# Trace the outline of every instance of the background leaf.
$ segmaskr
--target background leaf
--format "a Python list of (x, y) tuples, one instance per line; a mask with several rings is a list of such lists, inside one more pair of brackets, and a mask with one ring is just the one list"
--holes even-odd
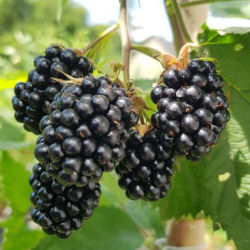
[(125, 195), (125, 193), (118, 185), (118, 177), (113, 173), (104, 173), (104, 174), (101, 181), (102, 191), (102, 195), (100, 199), (100, 204), (103, 205), (120, 206), (125, 205), (123, 204), (127, 202), (127, 199)]
[(31, 189), (28, 183), (28, 179), (30, 174), (20, 162), (16, 162), (7, 152), (3, 152), (0, 164), (0, 171), (2, 179), (3, 191), (4, 195), (7, 199), (12, 211), (12, 213), (10, 217), (1, 223), (4, 230), (4, 239), (2, 249), (5, 250), (10, 250), (14, 249), (23, 250), (27, 250), (36, 245), (39, 241), (42, 235), (40, 230), (33, 229), (29, 226), (28, 221), (27, 211), (30, 206), (29, 196), (31, 192)]
[(36, 250), (59, 250), (63, 249), (80, 250), (95, 250), (99, 249), (118, 250), (134, 250), (140, 247), (143, 241), (138, 228), (132, 220), (122, 211), (116, 208), (112, 207), (98, 207), (90, 220), (86, 222), (82, 229), (81, 228), (78, 232), (74, 232), (70, 238), (66, 240), (61, 240), (51, 236), (45, 237), (35, 249)]
[(0, 164), (0, 171), (3, 179), (4, 191), (5, 196), (8, 197), (8, 200), (11, 207), (16, 213), (25, 214), (30, 205), (29, 196), (31, 189), (28, 183), (28, 179), (30, 174), (25, 168), (20, 161), (18, 162), (13, 159), (7, 152), (4, 152)]
[(14, 118), (14, 111), (13, 111), (11, 99), (13, 95), (13, 89), (6, 89), (4, 90), (0, 90), (0, 108), (1, 112), (0, 117), (0, 150), (9, 150), (26, 148), (32, 144), (34, 140), (35, 136), (29, 135), (27, 137), (27, 135), (24, 130), (22, 124), (16, 122)]
[(153, 80), (145, 79), (139, 79), (135, 81), (135, 86), (139, 88), (148, 93), (149, 92), (151, 91), (152, 87), (152, 86), (154, 82)]
[[(107, 34), (97, 43), (86, 53), (86, 56), (90, 59), (95, 63), (97, 64), (99, 61), (101, 56), (107, 48), (107, 46), (109, 43), (114, 34), (115, 34), (116, 30), (113, 30), (113, 31)], [(105, 31), (98, 35), (99, 38), (103, 36), (105, 32)]]
[[(210, 215), (214, 223), (222, 227), (227, 233), (229, 238), (232, 238), (236, 244), (238, 249), (248, 249), (250, 242), (249, 238), (250, 232), (250, 195), (250, 137), (249, 130), (250, 118), (249, 114), (250, 106), (249, 98), (250, 84), (249, 72), (250, 58), (246, 55), (250, 55), (250, 34), (239, 35), (233, 34), (220, 35), (216, 30), (210, 30), (205, 26), (203, 26), (204, 32), (199, 36), (199, 40), (203, 45), (197, 55), (197, 57), (207, 57), (216, 58), (217, 62), (217, 66), (227, 83), (225, 87), (225, 90), (230, 100), (230, 107), (231, 119), (226, 130), (221, 136), (219, 144), (215, 146), (211, 153), (196, 164), (183, 159), (178, 162), (172, 183), (172, 187), (166, 200), (159, 202), (162, 213), (168, 219), (174, 217), (178, 218), (184, 215), (192, 214), (194, 216), (203, 210), (206, 215)], [(242, 46), (241, 50), (236, 50), (235, 46), (241, 42)]]
[(18, 149), (22, 148), (27, 147), (32, 144), (29, 142), (24, 141), (25, 136), (24, 135), (23, 129), (16, 126), (12, 124), (3, 117), (0, 114), (0, 150)]
[(146, 202), (136, 201), (131, 201), (131, 200), (125, 204), (125, 210), (127, 213), (136, 223), (138, 225), (142, 228), (149, 231), (150, 234), (156, 238), (159, 237), (164, 237), (165, 233), (165, 222), (161, 218), (157, 207), (153, 207), (152, 204)]
[(32, 229), (30, 228), (25, 220), (25, 219), (18, 215), (12, 215), (8, 220), (1, 224), (4, 228), (4, 239), (2, 249), (5, 250), (12, 250), (16, 249), (21, 250), (28, 250), (37, 245), (43, 235), (41, 231), (42, 230)]

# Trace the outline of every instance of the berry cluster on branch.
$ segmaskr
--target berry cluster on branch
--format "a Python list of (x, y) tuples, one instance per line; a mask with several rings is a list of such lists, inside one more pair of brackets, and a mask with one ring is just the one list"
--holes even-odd
[(52, 102), (55, 95), (59, 92), (63, 85), (51, 79), (54, 77), (65, 79), (65, 75), (61, 73), (61, 71), (71, 75), (73, 77), (78, 78), (83, 77), (93, 72), (93, 66), (87, 58), (83, 56), (77, 56), (77, 53), (71, 49), (64, 49), (55, 45), (47, 48), (44, 55), (39, 56), (35, 58), (34, 63), (35, 69), (29, 72), (27, 82), (20, 82), (15, 85), (15, 95), (12, 100), (14, 111), (15, 109), (15, 118), (18, 122), (23, 123), (25, 130), (26, 130), (35, 134), (40, 134), (39, 122), (43, 116), (49, 112), (51, 102)]
[(223, 82), (222, 78), (216, 72), (213, 62), (196, 59), (191, 61), (186, 69), (180, 70), (168, 70), (163, 75), (163, 79), (164, 85), (159, 85), (153, 88), (151, 94), (151, 98), (157, 105), (158, 111), (154, 113), (151, 119), (154, 127), (167, 134), (173, 141), (173, 147), (176, 154), (181, 154), (186, 156), (190, 160), (199, 160), (201, 156), (210, 152), (212, 146), (216, 144), (222, 131), (225, 127), (230, 117), (228, 110), (228, 101), (222, 90)]
[(155, 201), (165, 196), (170, 187), (170, 178), (173, 172), (173, 165), (174, 161), (173, 152), (162, 139), (162, 135), (160, 131), (154, 129), (146, 133), (143, 137), (142, 137), (137, 130), (131, 130), (127, 143), (126, 155), (123, 161), (117, 166), (116, 171), (119, 176), (119, 185), (121, 188), (126, 190), (127, 197), (133, 200), (140, 199), (151, 201)]
[[(167, 70), (162, 74), (163, 84), (159, 84), (151, 90), (151, 100), (157, 105), (157, 111), (149, 118), (147, 112), (147, 104), (133, 86), (133, 82), (112, 81), (106, 76), (95, 77), (91, 74), (94, 70), (90, 60), (71, 49), (63, 49), (59, 46), (53, 45), (46, 49), (45, 56), (38, 56), (35, 60), (35, 70), (30, 71), (27, 82), (17, 83), (15, 87), (15, 95), (12, 100), (16, 121), (23, 123), (26, 130), (39, 135), (34, 152), (35, 157), (38, 162), (34, 167), (30, 180), (32, 191), (30, 199), (34, 207), (31, 216), (34, 222), (40, 225), (46, 234), (55, 234), (62, 239), (70, 236), (73, 230), (78, 230), (86, 219), (90, 217), (97, 206), (101, 193), (100, 181), (104, 172), (109, 172), (115, 170), (118, 176), (118, 185), (125, 190), (126, 195), (129, 199), (136, 200), (155, 201), (164, 197), (170, 188), (171, 180), (174, 170), (175, 157), (179, 155), (185, 155), (188, 160), (199, 160), (203, 155), (208, 153), (217, 142), (230, 117), (228, 110), (228, 101), (222, 90), (223, 80), (217, 73), (213, 62), (196, 59), (191, 61), (186, 68), (177, 70)], [(176, 67), (182, 65), (177, 61)]]
[[(36, 57), (34, 61), (35, 69), (30, 71), (26, 82), (20, 82), (16, 84), (12, 101), (16, 121), (22, 123), (25, 130), (39, 136), (33, 153), (38, 162), (33, 168), (29, 181), (32, 188), (30, 199), (34, 207), (31, 213), (31, 219), (41, 227), (46, 234), (54, 234), (61, 238), (68, 238), (74, 230), (78, 230), (86, 219), (90, 218), (98, 204), (101, 193), (100, 181), (104, 172), (115, 171), (118, 176), (118, 184), (125, 192), (128, 198), (134, 200), (156, 201), (166, 196), (171, 184), (171, 178), (174, 172), (174, 164), (176, 156), (183, 155), (189, 160), (198, 160), (210, 151), (217, 142), (230, 117), (228, 110), (228, 101), (222, 89), (223, 81), (212, 62), (198, 59), (188, 62), (188, 45), (182, 48), (178, 59), (171, 55), (162, 55), (158, 50), (138, 45), (133, 45), (129, 34), (127, 8), (127, 0), (120, 0), (120, 21), (108, 29), (82, 50), (71, 49), (56, 45), (49, 46), (43, 55)], [(151, 99), (157, 106), (157, 111), (149, 118), (147, 103), (133, 85), (129, 76), (130, 62), (130, 54), (133, 49), (143, 53), (159, 61), (165, 69), (151, 93)], [(106, 75), (93, 76), (93, 63), (84, 55), (102, 41), (113, 34), (119, 27), (121, 32), (122, 54), (122, 64), (120, 68), (123, 72), (124, 81), (120, 80), (118, 71), (116, 71), (116, 80), (112, 80)], [(181, 34), (186, 42), (191, 42), (176, 2), (172, 1), (170, 6), (176, 15)]]
[(32, 211), (32, 219), (41, 226), (45, 233), (50, 234), (55, 234), (60, 238), (67, 238), (71, 235), (72, 231), (81, 228), (83, 221), (89, 219), (93, 213), (93, 210), (97, 207), (101, 192), (100, 185), (95, 182), (90, 183), (83, 187), (78, 187), (74, 185), (66, 186), (59, 184), (56, 180), (52, 178), (46, 170), (46, 165), (38, 163), (33, 168), (33, 172), (29, 180), (31, 186), (33, 190), (30, 197), (31, 201), (35, 208)]
[(49, 115), (45, 120), (46, 127), (41, 121), (40, 127), (43, 128), (42, 134), (37, 143), (35, 150), (35, 156), (38, 161), (47, 165), (47, 171), (59, 181), (62, 185), (72, 185), (83, 186), (92, 181), (100, 181), (103, 171), (111, 171), (115, 168), (115, 164), (124, 158), (128, 133), (128, 129), (137, 124), (138, 120), (138, 115), (132, 109), (132, 104), (124, 89), (118, 85), (111, 82), (106, 77), (95, 78), (91, 76), (86, 76), (82, 81), (82, 85), (67, 85), (62, 88), (61, 92), (56, 95), (51, 105)]

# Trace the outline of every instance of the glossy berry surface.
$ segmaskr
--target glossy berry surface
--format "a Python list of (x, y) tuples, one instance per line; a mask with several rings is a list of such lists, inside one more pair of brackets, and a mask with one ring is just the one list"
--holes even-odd
[(82, 81), (82, 85), (72, 85), (64, 86), (61, 91), (55, 97), (49, 115), (49, 120), (44, 117), (39, 127), (43, 128), (41, 139), (38, 140), (34, 153), (36, 158), (40, 162), (50, 166), (48, 173), (60, 183), (65, 186), (77, 185), (78, 187), (82, 187), (93, 181), (99, 182), (104, 171), (112, 171), (115, 167), (116, 163), (121, 161), (125, 157), (125, 153), (127, 137), (127, 130), (138, 123), (138, 116), (132, 109), (132, 104), (130, 100), (118, 85), (103, 77), (97, 78), (90, 76), (86, 76)]
[(170, 187), (170, 179), (173, 171), (172, 166), (174, 161), (171, 149), (162, 144), (161, 134), (157, 129), (146, 133), (142, 138), (139, 134), (137, 130), (131, 130), (127, 145), (126, 155), (123, 161), (117, 166), (116, 171), (119, 176), (119, 186), (126, 191), (126, 194), (128, 198), (133, 200), (142, 199), (150, 201), (155, 201), (165, 196)]
[(14, 111), (15, 109), (15, 118), (18, 122), (23, 123), (23, 125), (26, 130), (35, 134), (41, 134), (41, 130), (39, 126), (39, 122), (45, 115), (49, 113), (51, 102), (53, 101), (54, 97), (62, 89), (62, 84), (58, 83), (50, 78), (54, 77), (62, 79), (67, 79), (60, 71), (62, 71), (75, 77), (80, 78), (93, 72), (93, 68), (92, 65), (86, 57), (78, 57), (74, 51), (70, 49), (62, 49), (61, 47), (53, 45), (47, 48), (45, 52), (45, 56), (42, 55), (35, 58), (34, 63), (35, 69), (30, 71), (26, 82), (21, 82), (17, 83), (14, 89), (15, 95), (12, 100)]
[(220, 134), (225, 127), (230, 117), (228, 110), (228, 101), (222, 90), (223, 84), (223, 80), (216, 72), (215, 66), (212, 62), (196, 59), (191, 61), (186, 69), (180, 70), (168, 70), (163, 75), (163, 79), (164, 85), (159, 85), (154, 88), (151, 93), (151, 98), (153, 102), (157, 104), (158, 111), (153, 114), (151, 118), (153, 126), (171, 139), (171, 146), (175, 153), (184, 155), (190, 160), (199, 160), (201, 156), (209, 152), (218, 141)]
[(31, 213), (32, 220), (42, 227), (43, 231), (48, 234), (54, 234), (61, 238), (68, 238), (74, 230), (80, 229), (85, 220), (89, 219), (97, 206), (101, 194), (100, 185), (94, 182), (90, 183), (82, 188), (74, 186), (67, 187), (59, 183), (51, 177), (47, 171), (48, 166), (41, 164), (36, 164), (33, 168), (33, 172), (30, 178), (30, 184), (32, 188), (32, 192), (30, 196), (30, 199), (34, 207)]

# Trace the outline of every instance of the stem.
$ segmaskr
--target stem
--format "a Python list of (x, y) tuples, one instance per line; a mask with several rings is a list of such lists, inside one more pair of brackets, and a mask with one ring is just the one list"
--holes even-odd
[(148, 56), (156, 60), (162, 64), (163, 66), (163, 62), (161, 58), (162, 54), (161, 52), (153, 48), (146, 46), (136, 44), (132, 44), (131, 46), (131, 50), (133, 50), (139, 52)]
[[(220, 2), (230, 2), (230, 1), (232, 2), (237, 1), (235, 0), (199, 0), (195, 1), (182, 3), (179, 5), (184, 8), (186, 7), (190, 7), (192, 6), (206, 4)], [(247, 1), (245, 0), (237, 0), (238, 1), (236, 2), (243, 1)]]
[(130, 78), (129, 68), (130, 60), (131, 44), (131, 40), (129, 32), (128, 24), (127, 5), (127, 0), (120, 0), (120, 27), (121, 33), (122, 53), (122, 62), (123, 66), (124, 82), (125, 86), (127, 86)]
[(85, 54), (92, 48), (102, 40), (106, 38), (108, 36), (114, 32), (119, 28), (119, 24), (117, 24), (119, 23), (115, 24), (110, 27), (101, 33), (96, 39), (91, 42), (81, 51), (83, 55), (84, 54)]
[(176, 53), (177, 55), (184, 43), (185, 43), (181, 32), (179, 27), (178, 22), (173, 10), (172, 9), (170, 5), (170, 3), (165, 0), (163, 0), (165, 8), (165, 10), (169, 19), (172, 30), (172, 32), (174, 36), (174, 42)]
[(168, 68), (172, 63), (177, 61), (177, 58), (170, 54), (166, 53), (163, 54), (159, 51), (153, 48), (146, 46), (134, 44), (132, 44), (131, 49), (132, 50), (137, 51), (146, 55), (156, 60), (161, 64), (164, 69)]
[(192, 42), (192, 40), (187, 30), (184, 22), (182, 16), (179, 6), (177, 2), (177, 0), (170, 0), (170, 3), (174, 11), (179, 27), (184, 39), (184, 41), (185, 43), (190, 42)]

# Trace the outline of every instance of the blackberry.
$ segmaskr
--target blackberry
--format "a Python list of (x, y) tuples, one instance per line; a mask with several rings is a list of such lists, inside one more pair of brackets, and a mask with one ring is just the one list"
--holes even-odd
[(97, 206), (101, 194), (100, 185), (97, 183), (93, 182), (81, 188), (74, 186), (67, 187), (58, 183), (57, 181), (50, 177), (49, 173), (46, 170), (46, 165), (42, 164), (36, 164), (33, 168), (33, 172), (30, 178), (30, 184), (33, 190), (30, 196), (30, 199), (34, 207), (31, 214), (34, 222), (41, 226), (45, 233), (50, 234), (55, 234), (60, 238), (68, 238), (71, 234), (73, 230), (78, 230), (83, 225), (83, 221), (89, 219)]
[(126, 155), (123, 161), (117, 166), (116, 171), (119, 176), (119, 186), (125, 190), (127, 197), (133, 200), (142, 199), (151, 201), (155, 201), (165, 196), (170, 187), (170, 180), (173, 171), (172, 167), (174, 160), (172, 152), (167, 146), (162, 139), (162, 133), (155, 129), (146, 133), (142, 138), (139, 134), (137, 130), (131, 130), (127, 145)]
[(154, 103), (158, 103), (158, 102), (163, 96), (163, 90), (164, 90), (163, 86), (157, 86), (155, 87), (154, 87), (151, 93), (151, 98)]
[(49, 111), (51, 102), (53, 101), (55, 95), (59, 92), (63, 85), (52, 80), (51, 77), (55, 77), (65, 79), (65, 77), (59, 70), (69, 74), (74, 77), (81, 78), (93, 72), (92, 64), (84, 57), (78, 57), (72, 49), (63, 49), (57, 46), (49, 46), (45, 52), (45, 56), (37, 56), (34, 61), (35, 70), (30, 70), (28, 77), (27, 82), (21, 82), (17, 83), (14, 89), (15, 95), (12, 100), (13, 107), (15, 111), (15, 118), (18, 122), (23, 123), (26, 130), (35, 134), (41, 134), (41, 130), (39, 127), (39, 123), (43, 116), (45, 116)]
[(138, 116), (132, 109), (132, 103), (122, 88), (103, 77), (97, 78), (90, 76), (86, 76), (82, 81), (82, 85), (69, 85), (62, 88), (61, 92), (56, 95), (52, 104), (49, 116), (50, 120), (43, 118), (40, 125), (43, 131), (35, 149), (35, 156), (38, 161), (43, 164), (47, 164), (47, 170), (51, 176), (55, 177), (58, 182), (66, 186), (75, 185), (81, 187), (92, 181), (99, 182), (102, 175), (103, 171), (110, 171), (114, 169), (117, 162), (120, 162), (125, 156), (126, 143), (128, 134), (126, 131), (136, 124), (138, 120)]
[(225, 127), (230, 117), (228, 110), (228, 101), (222, 90), (223, 84), (223, 79), (216, 72), (215, 66), (212, 62), (195, 59), (189, 63), (187, 68), (182, 70), (168, 70), (163, 75), (164, 85), (159, 85), (154, 88), (151, 93), (151, 98), (153, 102), (157, 104), (158, 111), (152, 115), (151, 120), (154, 128), (158, 129), (164, 134), (171, 139), (171, 146), (175, 153), (184, 155), (191, 160), (199, 160), (201, 156), (209, 152), (212, 146), (216, 144), (222, 131)]

